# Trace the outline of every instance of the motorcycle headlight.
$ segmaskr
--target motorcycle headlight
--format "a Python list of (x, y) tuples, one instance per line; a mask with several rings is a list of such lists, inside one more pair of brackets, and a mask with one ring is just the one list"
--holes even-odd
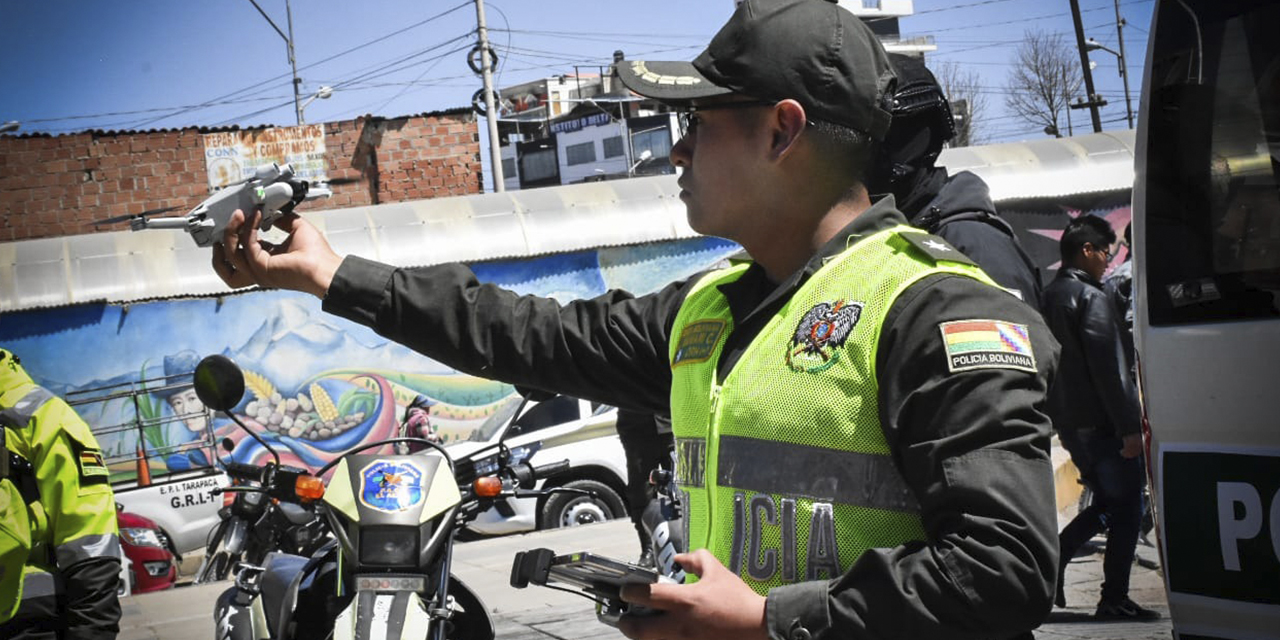
[(418, 549), (418, 527), (369, 527), (360, 531), (359, 560), (362, 565), (393, 566), (416, 565)]
[(120, 537), (126, 542), (134, 546), (142, 546), (163, 547), (164, 545), (154, 530), (145, 528), (121, 528), (119, 531)]

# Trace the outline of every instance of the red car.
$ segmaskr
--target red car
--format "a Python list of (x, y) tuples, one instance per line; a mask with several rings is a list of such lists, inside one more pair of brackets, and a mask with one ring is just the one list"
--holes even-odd
[(136, 594), (167, 589), (173, 587), (177, 579), (177, 566), (180, 558), (175, 552), (167, 535), (150, 519), (117, 509), (117, 520), (121, 546), (130, 563), (128, 572), (132, 593)]

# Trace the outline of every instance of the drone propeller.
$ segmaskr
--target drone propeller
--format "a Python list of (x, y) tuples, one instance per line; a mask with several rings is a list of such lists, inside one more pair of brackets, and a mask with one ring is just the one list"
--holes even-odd
[(312, 181), (311, 184), (323, 184), (332, 186), (335, 185), (339, 185), (350, 184), (362, 181), (363, 177), (351, 177), (347, 178), (337, 178), (320, 181)]
[(91, 222), (90, 225), (109, 225), (128, 221), (133, 219), (146, 217), (183, 209), (185, 207), (174, 206), (147, 210), (136, 214), (127, 214)]

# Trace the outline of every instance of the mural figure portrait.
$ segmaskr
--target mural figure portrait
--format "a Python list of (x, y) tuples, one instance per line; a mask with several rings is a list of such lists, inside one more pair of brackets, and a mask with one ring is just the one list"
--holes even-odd
[(166, 465), (170, 471), (182, 471), (209, 466), (210, 462), (202, 449), (190, 445), (203, 440), (208, 430), (208, 412), (196, 393), (192, 375), (200, 359), (193, 350), (186, 350), (164, 357), (165, 385), (159, 393), (168, 404), (176, 421), (166, 426), (168, 446), (164, 452)]

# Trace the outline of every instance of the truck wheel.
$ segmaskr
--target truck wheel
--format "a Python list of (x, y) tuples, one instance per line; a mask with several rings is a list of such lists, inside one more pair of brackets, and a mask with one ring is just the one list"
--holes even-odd
[(589, 496), (573, 493), (558, 493), (553, 495), (546, 501), (541, 514), (541, 529), (548, 529), (575, 526), (600, 522), (623, 516), (626, 512), (622, 499), (617, 492), (605, 484), (594, 480), (582, 479), (566, 483), (563, 487), (593, 492), (595, 496)]

